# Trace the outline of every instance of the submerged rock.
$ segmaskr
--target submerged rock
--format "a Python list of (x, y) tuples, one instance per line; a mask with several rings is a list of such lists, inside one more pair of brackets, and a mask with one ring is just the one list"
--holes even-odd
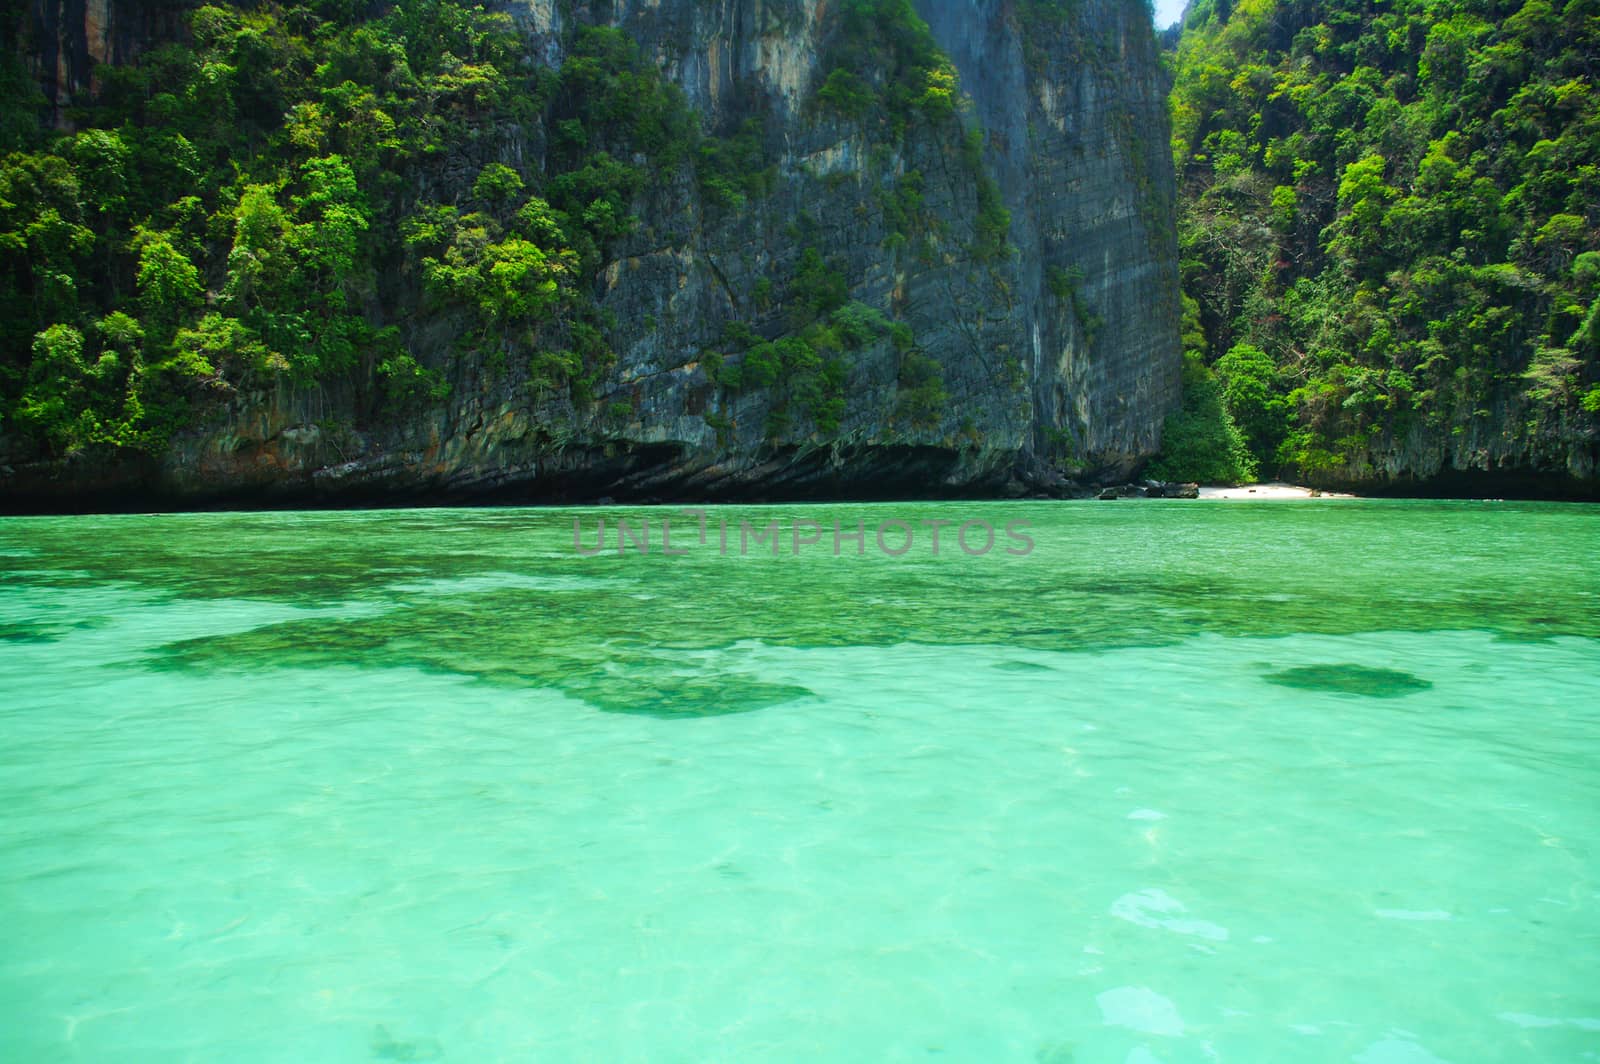
[(1270, 683), (1299, 689), (1382, 698), (1401, 697), (1432, 688), (1431, 682), (1404, 671), (1369, 667), (1351, 663), (1341, 663), (1297, 667), (1270, 674), (1264, 677)]

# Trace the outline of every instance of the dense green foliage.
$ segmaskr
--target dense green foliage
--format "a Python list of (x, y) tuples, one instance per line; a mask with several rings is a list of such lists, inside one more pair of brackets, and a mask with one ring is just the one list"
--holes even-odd
[(1474, 422), (1524, 436), (1594, 430), (1600, 410), (1600, 52), (1600, 3), (1591, 0), (1244, 0), (1197, 0), (1188, 13), (1177, 54), (1172, 109), (1183, 209), (1181, 240), (1184, 291), (1197, 302), (1204, 334), (1192, 339), (1263, 472), (1360, 471), (1373, 443), (1418, 429), (1434, 435), (1465, 432)]
[(1181, 409), (1168, 417), (1164, 426), (1162, 452), (1147, 468), (1148, 475), (1166, 481), (1236, 484), (1255, 478), (1259, 466), (1230, 409), (1234, 395), (1204, 360), (1205, 337), (1199, 321), (1199, 307), (1195, 300), (1184, 295), (1182, 323), (1183, 357)]
[(357, 412), (445, 395), (446, 379), (407, 348), (412, 329), (425, 316), (448, 321), (462, 348), (540, 392), (559, 390), (580, 402), (612, 357), (592, 294), (610, 242), (632, 230), (634, 196), (656, 175), (698, 162), (702, 184), (731, 200), (750, 187), (746, 142), (701, 138), (691, 111), (617, 29), (577, 28), (557, 71), (532, 65), (509, 17), (441, 0), (403, 0), (369, 17), (321, 1), (301, 4), (198, 8), (187, 17), (191, 39), (148, 51), (137, 64), (99, 70), (100, 94), (70, 114), (74, 133), (49, 133), (28, 118), (42, 103), (26, 78), (8, 67), (1, 82), (8, 106), (0, 166), (0, 418), (56, 454), (93, 444), (157, 449), (172, 429), (194, 419), (194, 400), (273, 385), (332, 386), (353, 397)]
[(953, 117), (960, 102), (955, 68), (936, 45), (926, 24), (916, 15), (909, 0), (841, 0), (825, 65), (828, 72), (816, 95), (817, 106), (842, 116), (874, 124), (897, 140), (917, 118), (938, 123)]
[(1194, 354), (1185, 354), (1182, 379), (1183, 407), (1166, 420), (1163, 437), (1163, 452), (1147, 469), (1147, 475), (1161, 480), (1215, 484), (1237, 484), (1253, 479), (1257, 471), (1256, 463), (1224, 403), (1223, 390), (1213, 372)]

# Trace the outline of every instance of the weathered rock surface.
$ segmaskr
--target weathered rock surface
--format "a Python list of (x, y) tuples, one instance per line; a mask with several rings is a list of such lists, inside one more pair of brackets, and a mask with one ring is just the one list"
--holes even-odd
[(1579, 415), (1538, 423), (1534, 430), (1517, 431), (1535, 421), (1527, 403), (1511, 389), (1503, 389), (1489, 397), (1484, 408), (1447, 425), (1412, 424), (1404, 433), (1380, 433), (1348, 464), (1314, 472), (1311, 481), (1321, 487), (1375, 495), (1427, 496), (1486, 496), (1600, 499), (1600, 437), (1591, 420)]
[[(635, 208), (643, 224), (614, 248), (597, 300), (617, 321), (610, 339), (619, 359), (591, 405), (536, 395), (514, 374), (493, 374), (477, 359), (451, 356), (448, 322), (411, 328), (407, 345), (449, 376), (452, 398), (435, 408), (381, 416), (330, 390), (236, 393), (161, 455), (44, 461), (0, 449), (0, 500), (21, 507), (395, 501), (489, 498), (518, 501), (598, 498), (786, 498), (1062, 494), (1067, 483), (1124, 481), (1158, 448), (1162, 420), (1178, 403), (1178, 288), (1164, 79), (1145, 6), (1135, 0), (1085, 0), (1045, 39), (1025, 39), (1014, 0), (917, 1), (971, 102), (967, 122), (985, 130), (983, 162), (1011, 213), (1012, 256), (980, 263), (964, 253), (976, 210), (974, 180), (949, 162), (959, 149), (930, 136), (894, 146), (870, 143), (861, 129), (810, 109), (829, 32), (828, 5), (785, 0), (633, 0), (569, 8), (548, 0), (513, 0), (532, 62), (559, 63), (567, 18), (622, 25), (684, 90), (708, 131), (725, 131), (760, 115), (778, 178), (774, 192), (733, 215), (707, 211), (691, 175), (648, 191)], [(947, 398), (933, 417), (910, 422), (898, 412), (900, 356), (887, 341), (854, 352), (839, 428), (825, 433), (806, 421), (772, 432), (767, 394), (718, 391), (700, 359), (733, 319), (769, 337), (781, 334), (784, 308), (757, 297), (761, 280), (791, 276), (805, 245), (842, 264), (852, 297), (911, 326), (919, 349), (938, 364)], [(56, 99), (88, 86), (93, 60), (125, 60), (168, 26), (119, 0), (35, 0), (41, 81)], [(926, 176), (925, 205), (948, 235), (932, 262), (895, 247), (878, 202), (883, 178), (914, 169)], [(533, 129), (496, 149), (511, 161), (543, 135)], [(1052, 269), (1079, 278), (1074, 300), (1051, 291)], [(465, 183), (486, 158), (461, 163)]]
[(23, 46), (45, 96), (60, 112), (69, 105), (75, 93), (95, 89), (95, 65), (124, 63), (133, 60), (149, 43), (169, 40), (178, 34), (183, 11), (199, 3), (129, 3), (124, 0), (34, 0), (22, 34)]

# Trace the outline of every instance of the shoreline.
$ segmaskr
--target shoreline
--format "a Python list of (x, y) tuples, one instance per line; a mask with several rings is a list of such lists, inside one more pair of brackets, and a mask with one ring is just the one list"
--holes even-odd
[(1351, 493), (1321, 490), (1279, 481), (1273, 481), (1240, 485), (1236, 487), (1212, 486), (1200, 486), (1199, 499), (1230, 500), (1235, 499), (1258, 500), (1282, 500), (1319, 498), (1334, 499), (1353, 499), (1363, 497)]
[[(848, 505), (883, 503), (1088, 501), (1099, 499), (1182, 498), (1175, 494), (1147, 495), (1151, 482), (1096, 489), (1080, 487), (1071, 494), (947, 493), (887, 493), (872, 496), (847, 494), (720, 496), (614, 496), (580, 494), (529, 496), (508, 492), (464, 493), (438, 492), (354, 495), (286, 492), (228, 493), (217, 496), (185, 497), (165, 493), (87, 492), (77, 495), (8, 494), (5, 482), (0, 480), (0, 518), (62, 517), (66, 516), (236, 513), (405, 511), (439, 509), (571, 509), (653, 507)], [(1231, 486), (1167, 484), (1163, 488), (1186, 487), (1197, 492), (1191, 499), (1230, 501), (1279, 501), (1309, 499), (1370, 500), (1423, 500), (1473, 502), (1542, 502), (1595, 505), (1600, 496), (1575, 496), (1533, 492), (1465, 493), (1356, 493), (1310, 487), (1281, 480)]]

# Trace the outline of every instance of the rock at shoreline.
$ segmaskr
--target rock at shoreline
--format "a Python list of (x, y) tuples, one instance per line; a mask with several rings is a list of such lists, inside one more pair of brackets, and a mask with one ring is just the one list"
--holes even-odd
[(1192, 499), (1200, 497), (1198, 484), (1190, 483), (1151, 481), (1146, 481), (1145, 492), (1145, 497), (1154, 498)]

